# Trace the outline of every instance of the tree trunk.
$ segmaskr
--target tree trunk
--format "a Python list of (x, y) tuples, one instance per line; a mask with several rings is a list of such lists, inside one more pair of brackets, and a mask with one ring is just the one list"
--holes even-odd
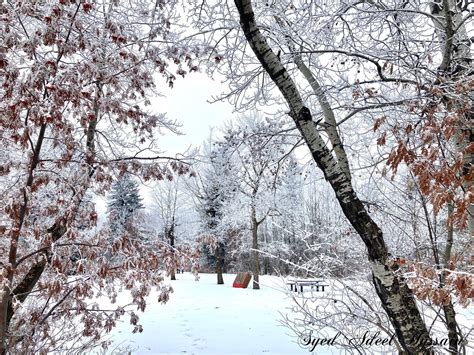
[(331, 153), (314, 124), (310, 110), (304, 104), (297, 87), (277, 56), (272, 50), (256, 24), (251, 2), (250, 0), (234, 0), (240, 16), (240, 23), (249, 44), (263, 67), (277, 86), (290, 107), (290, 114), (310, 150), (314, 160), (322, 171), (326, 179), (331, 185), (344, 214), (366, 245), (371, 266), (373, 283), (382, 305), (387, 314), (394, 328), (401, 345), (410, 354), (432, 354), (432, 350), (427, 349), (426, 344), (431, 342), (430, 336), (419, 311), (413, 294), (402, 277), (395, 274), (382, 232), (378, 226), (371, 218), (355, 192), (349, 179)]
[(173, 216), (172, 221), (170, 228), (166, 231), (170, 245), (172, 255), (171, 259), (170, 272), (170, 276), (171, 280), (176, 280), (176, 272), (175, 247), (174, 223), (174, 218)]
[(224, 254), (224, 248), (222, 243), (219, 243), (216, 249), (216, 268), (217, 280), (217, 284), (224, 284), (223, 275)]
[[(449, 304), (443, 305), (443, 311), (445, 316), (447, 331), (448, 329), (449, 351), (453, 354), (458, 354), (458, 345), (459, 341), (458, 334), (458, 325), (456, 319), (456, 315), (454, 307), (450, 299)], [(443, 269), (448, 271), (448, 267), (451, 256), (453, 242), (454, 232), (454, 228), (452, 224), (448, 226), (448, 227), (446, 244), (443, 257)], [(440, 274), (440, 287), (443, 287), (445, 284), (445, 279), (447, 275), (446, 271)], [(448, 219), (450, 219), (453, 213), (453, 205), (448, 203)]]
[[(429, 7), (434, 19), (433, 23), (439, 40), (443, 44), (441, 53), (443, 59), (439, 69), (439, 76), (443, 78), (443, 82), (462, 82), (465, 77), (473, 76), (471, 48), (472, 38), (470, 38), (466, 26), (467, 21), (463, 18), (461, 9), (463, 2), (451, 0), (443, 0), (441, 1), (432, 1)], [(470, 148), (474, 143), (474, 91), (472, 90), (456, 94), (457, 99), (453, 100), (447, 97), (444, 101), (446, 108), (452, 112), (462, 112), (458, 125), (454, 141), (457, 149), (462, 154), (463, 160), (462, 174), (464, 179), (463, 184), (464, 191), (472, 191), (474, 184), (472, 177), (472, 168), (474, 164), (474, 152)], [(468, 218), (467, 225), (471, 240), (471, 246), (474, 241), (474, 204), (470, 203), (467, 208)], [(474, 260), (474, 248), (471, 248), (471, 265)]]
[(452, 302), (450, 301), (447, 305), (443, 305), (443, 311), (445, 316), (446, 322), (446, 326), (448, 330), (449, 351), (453, 354), (458, 354), (458, 344), (459, 342), (457, 330), (458, 325), (455, 317), (456, 315)]
[(5, 353), (7, 349), (7, 342), (9, 322), (11, 318), (9, 314), (11, 310), (11, 301), (12, 297), (11, 290), (13, 286), (15, 272), (17, 261), (17, 256), (18, 244), (22, 228), (26, 218), (27, 218), (27, 209), (29, 202), (28, 194), (27, 192), (32, 186), (34, 178), (34, 172), (37, 166), (40, 157), (40, 153), (42, 146), (46, 130), (46, 124), (43, 124), (40, 129), (29, 167), (28, 176), (26, 182), (26, 186), (22, 189), (23, 201), (19, 210), (19, 215), (15, 225), (10, 231), (10, 244), (8, 258), (8, 268), (6, 264), (4, 274), (6, 274), (6, 278), (2, 281), (3, 287), (0, 308), (0, 353)]
[(253, 252), (252, 250), (253, 258), (253, 289), (260, 289), (259, 281), (260, 267), (259, 263), (258, 240), (258, 224), (256, 216), (256, 211), (254, 201), (252, 201), (251, 217), (252, 237), (252, 244)]
[[(33, 264), (17, 286), (11, 291), (13, 287), (17, 264), (17, 249), (22, 227), (27, 216), (27, 207), (29, 202), (26, 191), (30, 189), (34, 180), (34, 172), (40, 159), (40, 155), (47, 125), (43, 124), (40, 129), (31, 160), (27, 179), (26, 186), (23, 190), (23, 203), (20, 208), (17, 224), (11, 231), (11, 242), (9, 252), (9, 267), (6, 268), (6, 279), (2, 282), (4, 286), (1, 291), (0, 316), (0, 355), (6, 354), (9, 347), (8, 340), (9, 336), (8, 331), (11, 319), (14, 315), (12, 304), (12, 300), (15, 296), (17, 302), (23, 303), (36, 285), (42, 274), (50, 257), (50, 252), (49, 248), (45, 249), (43, 253), (45, 259)], [(77, 189), (76, 194), (71, 197), (72, 201), (72, 208), (68, 211), (68, 215), (74, 217), (81, 203), (95, 170), (94, 166), (95, 150), (95, 130), (97, 119), (99, 115), (99, 101), (101, 93), (101, 85), (97, 83), (97, 88), (94, 101), (94, 109), (95, 119), (89, 121), (86, 143), (86, 149), (87, 153), (85, 161), (87, 164), (87, 179), (81, 189)], [(46, 232), (51, 234), (51, 237), (54, 243), (61, 238), (67, 231), (67, 221), (65, 217), (61, 216), (55, 220), (55, 223)], [(12, 344), (16, 342), (18, 340), (13, 340)], [(47, 91), (44, 92), (46, 97)]]
[[(215, 252), (216, 266), (217, 284), (224, 284), (223, 276), (224, 260), (225, 251), (223, 242), (218, 242)], [(211, 231), (215, 230), (217, 226), (216, 216), (217, 214), (215, 207), (211, 207), (206, 210), (207, 214), (210, 218), (210, 221), (208, 222), (208, 226)]]

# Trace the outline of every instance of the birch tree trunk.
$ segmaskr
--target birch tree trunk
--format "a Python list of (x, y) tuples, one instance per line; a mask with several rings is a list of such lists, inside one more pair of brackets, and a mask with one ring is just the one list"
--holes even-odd
[(397, 335), (398, 340), (406, 352), (410, 354), (433, 354), (427, 346), (431, 341), (429, 333), (417, 307), (415, 298), (403, 279), (394, 273), (396, 266), (391, 266), (389, 254), (384, 240), (382, 231), (369, 215), (354, 190), (348, 177), (333, 156), (320, 135), (313, 121), (311, 112), (304, 104), (297, 87), (277, 56), (271, 49), (256, 23), (251, 0), (234, 0), (240, 16), (240, 23), (246, 38), (256, 56), (265, 70), (283, 95), (290, 109), (290, 114), (309, 148), (314, 160), (335, 192), (338, 201), (346, 217), (357, 232), (367, 247), (368, 257), (371, 263), (372, 278), (376, 291)]

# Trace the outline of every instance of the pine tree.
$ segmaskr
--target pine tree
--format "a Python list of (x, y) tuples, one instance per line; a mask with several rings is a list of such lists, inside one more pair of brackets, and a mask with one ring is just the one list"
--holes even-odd
[(218, 240), (216, 250), (211, 254), (207, 249), (205, 251), (209, 264), (216, 269), (218, 284), (223, 284), (224, 282), (222, 273), (225, 260), (225, 243), (222, 231), (218, 231), (220, 226), (223, 198), (223, 194), (222, 187), (216, 179), (211, 176), (212, 169), (205, 172), (204, 183), (205, 184), (204, 188), (206, 189), (202, 198), (202, 211), (203, 219), (205, 224), (204, 229), (215, 236)]
[(235, 232), (234, 228), (226, 224), (223, 220), (224, 210), (228, 204), (235, 196), (238, 186), (234, 178), (236, 173), (235, 168), (225, 150), (214, 144), (209, 140), (206, 154), (210, 163), (203, 168), (201, 174), (202, 190), (198, 195), (200, 201), (199, 212), (201, 216), (202, 225), (201, 228), (203, 233), (211, 235), (218, 240), (214, 251), (205, 246), (203, 250), (207, 265), (216, 270), (217, 278), (217, 284), (224, 284), (223, 273), (229, 261), (227, 255), (227, 249), (232, 241), (232, 237)]
[(144, 208), (139, 191), (138, 183), (128, 175), (125, 175), (114, 183), (109, 197), (108, 207), (108, 211), (112, 236), (117, 236), (125, 230), (131, 219), (136, 214), (138, 210)]

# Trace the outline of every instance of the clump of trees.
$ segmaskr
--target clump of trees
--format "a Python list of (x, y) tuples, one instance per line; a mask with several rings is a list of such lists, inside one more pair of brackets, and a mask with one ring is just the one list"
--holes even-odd
[[(188, 23), (199, 31), (180, 40), (172, 25), (179, 20), (173, 3), (134, 0), (133, 6), (117, 1), (60, 1), (1, 2), (0, 73), (2, 80), (0, 107), (0, 190), (6, 206), (0, 212), (0, 355), (10, 351), (23, 353), (72, 350), (78, 333), (97, 343), (126, 312), (135, 331), (141, 331), (137, 315), (129, 309), (102, 310), (92, 298), (104, 294), (114, 301), (119, 287), (129, 290), (133, 304), (144, 310), (151, 287), (159, 288), (159, 301), (167, 301), (171, 289), (162, 283), (189, 255), (195, 267), (199, 255), (187, 244), (177, 245), (179, 190), (173, 187), (174, 175), (194, 175), (186, 162), (161, 158), (154, 135), (159, 130), (176, 131), (176, 123), (150, 109), (150, 97), (156, 94), (155, 79), (160, 75), (171, 88), (178, 77), (196, 71), (203, 55), (211, 59), (210, 68), (226, 78), (231, 92), (226, 96), (238, 111), (250, 112), (275, 105), (269, 119), (254, 114), (229, 128), (211, 149), (205, 166), (196, 167), (198, 183), (190, 182), (201, 218), (199, 241), (208, 241), (220, 284), (227, 255), (236, 255), (235, 268), (252, 268), (256, 290), (261, 271), (363, 278), (361, 271), (369, 270), (372, 288), (356, 287), (346, 293), (363, 311), (360, 318), (378, 325), (387, 334), (396, 336), (399, 349), (408, 353), (433, 353), (436, 349), (425, 347), (440, 333), (447, 334), (451, 354), (463, 350), (459, 343), (464, 334), (456, 319), (456, 303), (467, 305), (472, 299), (474, 283), (469, 272), (474, 225), (473, 161), (473, 90), (471, 4), (466, 1), (347, 1), (311, 2), (234, 0), (235, 4), (190, 4)], [(110, 228), (98, 228), (93, 196), (110, 190), (115, 177), (130, 175), (171, 185), (161, 191), (156, 201), (162, 213), (159, 237), (145, 245), (135, 234), (118, 232), (132, 220), (130, 208), (121, 218), (112, 218)], [(304, 146), (319, 174), (299, 166), (299, 146)], [(428, 326), (420, 301), (433, 305), (437, 327)], [(337, 323), (344, 311), (340, 309), (330, 325), (354, 330), (361, 322)], [(328, 326), (309, 316), (314, 327)], [(300, 311), (311, 315), (310, 303)], [(109, 247), (111, 234), (120, 234)], [(137, 232), (144, 222), (134, 221)], [(81, 328), (69, 320), (80, 319)], [(309, 181), (300, 177), (311, 171)], [(359, 262), (363, 251), (367, 261)]]
[[(143, 312), (146, 304), (145, 298), (153, 287), (157, 289), (160, 301), (167, 301), (170, 289), (163, 282), (163, 260), (155, 250), (125, 236), (115, 241), (112, 254), (121, 256), (119, 265), (112, 265), (104, 252), (109, 246), (109, 233), (96, 227), (98, 217), (89, 194), (103, 194), (110, 189), (114, 176), (132, 173), (146, 180), (161, 180), (172, 173), (187, 174), (186, 165), (177, 162), (173, 167), (160, 157), (154, 136), (158, 130), (176, 131), (175, 123), (150, 109), (150, 97), (156, 94), (155, 75), (161, 75), (169, 86), (173, 84), (178, 76), (197, 69), (193, 48), (177, 47), (170, 25), (176, 15), (173, 6), (163, 2), (154, 4), (139, 0), (133, 6), (117, 1), (60, 1), (1, 2), (0, 7), (1, 16), (0, 73), (2, 80), (0, 104), (1, 119), (0, 189), (4, 203), (0, 212), (2, 231), (0, 242), (0, 355), (9, 352), (28, 353), (79, 350), (82, 344), (75, 341), (83, 338), (85, 346), (100, 342), (102, 333), (112, 330), (118, 319), (128, 313), (135, 331), (141, 331), (136, 311), (118, 306), (114, 309), (102, 309), (93, 298), (100, 295), (115, 300), (119, 287), (130, 291), (131, 303)], [(169, 62), (176, 63), (177, 69), (171, 69)]]
[[(249, 0), (235, 0), (235, 8), (213, 6), (213, 17), (207, 17), (204, 10), (192, 12), (197, 25), (213, 28), (215, 37), (207, 36), (210, 43), (217, 45), (224, 59), (215, 66), (227, 78), (231, 88), (230, 96), (238, 109), (248, 110), (260, 105), (281, 104), (304, 140), (314, 161), (331, 187), (345, 217), (365, 245), (375, 291), (403, 350), (409, 353), (432, 353), (424, 344), (432, 344), (430, 330), (423, 318), (414, 296), (425, 297), (437, 304), (444, 318), (450, 351), (456, 353), (461, 334), (455, 319), (454, 301), (466, 304), (472, 297), (472, 278), (464, 272), (471, 258), (461, 244), (455, 245), (454, 233), (468, 235), (471, 244), (473, 231), (472, 156), (472, 64), (470, 28), (467, 24), (472, 16), (468, 2), (357, 2), (299, 3), (282, 1), (257, 3)], [(424, 222), (431, 225), (426, 230), (431, 252), (423, 261), (423, 267), (415, 261), (408, 269), (403, 269), (389, 246), (390, 232), (378, 218), (380, 207), (364, 199), (355, 172), (367, 167), (358, 166), (357, 155), (350, 148), (364, 143), (369, 156), (377, 152), (373, 166), (389, 165), (382, 174), (407, 174), (425, 208)], [(448, 214), (446, 234), (434, 233), (432, 221), (444, 213)], [(433, 283), (422, 285), (412, 281), (426, 279), (427, 274)]]
[[(257, 111), (253, 116), (248, 114), (232, 125), (227, 126), (204, 147), (205, 153), (200, 158), (201, 163), (195, 166), (198, 176), (190, 191), (197, 199), (197, 208), (200, 214), (202, 226), (200, 232), (214, 237), (220, 249), (205, 251), (207, 265), (215, 269), (218, 275), (218, 283), (222, 282), (221, 270), (228, 262), (233, 261), (225, 268), (229, 271), (253, 270), (255, 287), (259, 289), (258, 276), (262, 274), (303, 275), (335, 275), (344, 276), (362, 266), (358, 259), (361, 254), (362, 246), (353, 241), (345, 243), (343, 236), (353, 235), (349, 224), (344, 222), (342, 214), (337, 211), (337, 203), (328, 189), (318, 185), (317, 180), (321, 179), (311, 166), (305, 168), (296, 156), (295, 150), (301, 149), (301, 142), (282, 119), (263, 117)], [(223, 255), (231, 256), (227, 260)]]
[(158, 183), (154, 187), (151, 196), (151, 202), (149, 219), (151, 226), (154, 231), (153, 235), (163, 253), (163, 257), (167, 259), (167, 274), (171, 276), (171, 280), (176, 280), (176, 272), (186, 269), (195, 273), (199, 270), (199, 263), (201, 248), (201, 243), (205, 243), (206, 238), (197, 239), (197, 222), (196, 213), (186, 185), (195, 180), (195, 173), (193, 172), (188, 176), (169, 176), (169, 178)]

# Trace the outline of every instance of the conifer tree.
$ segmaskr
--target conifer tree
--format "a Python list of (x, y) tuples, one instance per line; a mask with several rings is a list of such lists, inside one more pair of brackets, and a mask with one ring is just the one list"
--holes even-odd
[(138, 183), (132, 179), (130, 175), (124, 175), (112, 185), (112, 189), (109, 197), (108, 210), (111, 231), (113, 236), (117, 236), (125, 230), (131, 219), (136, 214), (138, 210), (144, 208), (141, 197), (140, 196)]
[(200, 183), (194, 192), (199, 202), (197, 210), (201, 217), (201, 232), (205, 235), (209, 235), (215, 238), (216, 244), (212, 246), (207, 245), (203, 247), (203, 252), (206, 265), (216, 270), (217, 278), (217, 284), (224, 284), (223, 274), (229, 264), (231, 257), (228, 249), (234, 244), (238, 238), (238, 232), (239, 228), (231, 223), (224, 217), (229, 214), (229, 209), (233, 210), (233, 206), (229, 206), (236, 195), (238, 187), (238, 183), (235, 178), (237, 173), (236, 166), (231, 160), (230, 154), (217, 143), (213, 142), (212, 137), (204, 147), (204, 156), (209, 163), (200, 169)]

